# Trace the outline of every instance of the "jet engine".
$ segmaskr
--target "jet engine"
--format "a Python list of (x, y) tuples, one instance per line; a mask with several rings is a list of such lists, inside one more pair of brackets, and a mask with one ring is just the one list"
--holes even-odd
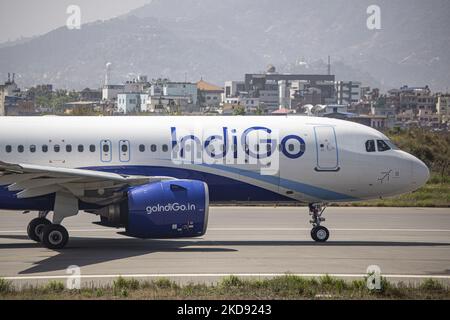
[(105, 225), (119, 227), (125, 227), (127, 235), (139, 238), (162, 238), (195, 237), (205, 234), (207, 227), (209, 208), (209, 195), (206, 183), (194, 180), (172, 180), (153, 183), (130, 188), (127, 192), (127, 199), (121, 203), (108, 206), (97, 211)]

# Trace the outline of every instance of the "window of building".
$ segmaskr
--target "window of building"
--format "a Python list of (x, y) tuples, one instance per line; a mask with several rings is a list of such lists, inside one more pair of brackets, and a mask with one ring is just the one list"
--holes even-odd
[(78, 152), (82, 153), (80, 152), (84, 152), (84, 146), (80, 144), (80, 146), (79, 144), (77, 148)]
[(377, 140), (377, 147), (379, 152), (381, 152), (386, 151), (391, 149), (390, 147), (385, 141), (381, 140)]
[(19, 153), (23, 153), (24, 151), (24, 146), (23, 145), (19, 145), (18, 147), (18, 151)]
[(30, 145), (30, 151), (31, 153), (35, 153), (36, 151), (36, 145)]
[(42, 152), (46, 153), (47, 151), (48, 153), (48, 146), (46, 145), (42, 145)]
[(60, 153), (60, 146), (58, 145), (54, 145), (54, 152), (58, 153), (59, 151)]
[(145, 145), (141, 144), (140, 146), (139, 144), (139, 151), (141, 152), (145, 152)]
[(12, 151), (12, 146), (10, 145), (6, 145), (5, 150), (7, 153), (11, 153)]
[(366, 148), (366, 151), (369, 152), (373, 152), (377, 151), (375, 149), (375, 141), (373, 140), (368, 140), (368, 142), (367, 140), (365, 144)]
[(94, 146), (92, 143), (89, 147), (89, 151), (91, 152), (95, 152), (96, 150), (95, 144)]
[(68, 152), (68, 153), (72, 152), (72, 145), (68, 144), (67, 146), (66, 144), (66, 152)]

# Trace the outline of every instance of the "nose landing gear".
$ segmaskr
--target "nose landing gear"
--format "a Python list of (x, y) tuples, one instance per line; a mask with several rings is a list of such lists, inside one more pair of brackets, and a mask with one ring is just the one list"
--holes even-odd
[(326, 206), (322, 207), (322, 206), (323, 205), (319, 204), (310, 203), (309, 206), (309, 213), (313, 219), (309, 220), (313, 227), (311, 231), (311, 236), (314, 241), (319, 242), (325, 242), (328, 240), (329, 236), (329, 231), (326, 227), (322, 226), (321, 227), (321, 222), (325, 222), (325, 218), (321, 216), (326, 208)]

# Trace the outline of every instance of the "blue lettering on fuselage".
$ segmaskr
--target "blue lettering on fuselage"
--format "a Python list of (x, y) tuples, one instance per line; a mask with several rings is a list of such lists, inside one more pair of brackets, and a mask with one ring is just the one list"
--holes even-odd
[[(273, 135), (273, 131), (269, 128), (261, 126), (254, 126), (244, 130), (240, 136), (240, 140), (236, 129), (229, 130), (228, 127), (222, 127), (222, 133), (207, 136), (202, 143), (201, 136), (194, 134), (189, 134), (178, 136), (176, 127), (171, 127), (171, 139), (172, 152), (178, 151), (183, 158), (187, 150), (187, 145), (189, 142), (194, 143), (194, 148), (198, 151), (203, 152), (212, 159), (224, 159), (231, 152), (234, 159), (238, 158), (238, 147), (249, 157), (257, 159), (264, 159), (270, 157), (278, 147), (277, 144), (280, 140), (280, 150), (283, 155), (290, 159), (298, 159), (305, 153), (306, 149), (305, 141), (297, 135), (291, 134), (281, 138)], [(262, 152), (258, 149), (253, 151), (249, 146), (249, 137), (253, 134), (265, 134), (267, 138), (257, 139), (256, 144), (259, 149), (259, 145), (265, 145), (268, 147)], [(299, 146), (299, 150), (294, 152), (287, 147), (294, 140)], [(217, 152), (208, 148), (217, 141), (221, 146), (221, 150)], [(203, 135), (204, 131), (199, 134)]]

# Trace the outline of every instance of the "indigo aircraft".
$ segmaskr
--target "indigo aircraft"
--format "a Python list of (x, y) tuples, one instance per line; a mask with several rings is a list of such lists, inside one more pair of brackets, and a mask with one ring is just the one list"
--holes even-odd
[[(125, 229), (124, 234), (139, 238), (170, 238), (202, 236), (207, 231), (209, 203), (278, 203), (295, 201), (309, 204), (312, 225), (311, 236), (314, 241), (323, 242), (329, 238), (329, 230), (321, 224), (324, 220), (323, 213), (327, 203), (357, 201), (392, 196), (416, 190), (429, 179), (429, 170), (423, 162), (398, 148), (383, 134), (369, 127), (351, 122), (321, 117), (279, 116), (214, 117), (71, 117), (45, 116), (41, 117), (0, 117), (0, 209), (39, 213), (30, 223), (27, 229), (29, 238), (51, 249), (62, 249), (69, 241), (68, 231), (61, 224), (65, 218), (76, 215), (82, 211), (100, 216), (99, 224)], [(51, 211), (52, 220), (46, 219)]]

